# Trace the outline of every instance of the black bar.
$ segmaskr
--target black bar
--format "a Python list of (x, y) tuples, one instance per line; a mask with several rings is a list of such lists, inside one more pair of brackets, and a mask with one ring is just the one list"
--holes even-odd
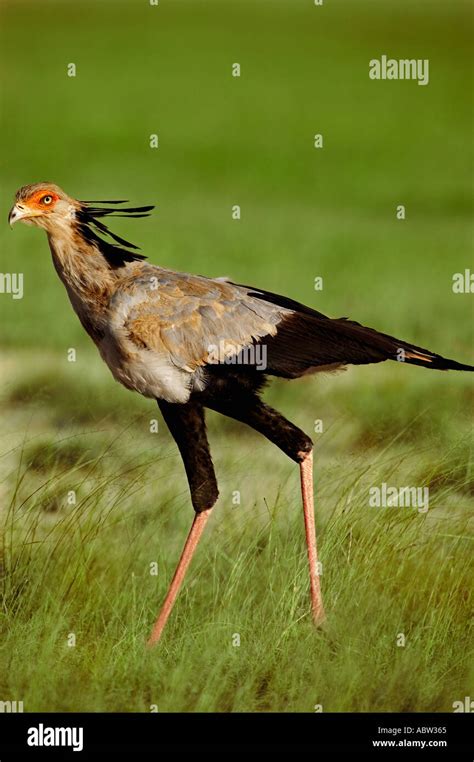
[[(183, 714), (153, 713), (145, 714), (11, 713), (0, 715), (0, 762), (8, 762), (22, 758), (41, 759), (94, 759), (107, 752), (116, 751), (126, 756), (137, 750), (147, 752), (203, 746), (225, 749), (248, 747), (304, 746), (313, 750), (350, 752), (355, 750), (381, 758), (411, 754), (427, 760), (440, 757), (472, 761), (473, 715), (468, 713), (366, 714)], [(73, 751), (72, 747), (46, 745), (51, 740), (81, 745), (79, 729), (74, 737), (72, 728), (83, 728), (82, 750)], [(27, 745), (28, 737), (32, 741), (43, 741), (43, 746)], [(71, 729), (57, 735), (55, 728)]]

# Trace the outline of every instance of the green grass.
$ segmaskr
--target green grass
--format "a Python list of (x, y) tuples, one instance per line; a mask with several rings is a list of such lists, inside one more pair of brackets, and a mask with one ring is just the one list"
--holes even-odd
[[(1, 348), (0, 519), (1, 523), (0, 700), (22, 700), (26, 711), (173, 711), (310, 711), (321, 703), (324, 711), (451, 711), (453, 702), (472, 694), (472, 381), (465, 374), (428, 372), (399, 364), (351, 368), (346, 373), (272, 385), (265, 397), (311, 435), (317, 418), (325, 425), (315, 439), (316, 515), (328, 621), (319, 633), (310, 624), (303, 523), (296, 466), (258, 435), (212, 413), (208, 425), (222, 494), (160, 647), (149, 653), (144, 647), (193, 516), (177, 451), (161, 419), (158, 434), (149, 433), (150, 418), (159, 418), (156, 406), (116, 385), (81, 327), (53, 270), (42, 231), (0, 225), (1, 272), (24, 272), (25, 299), (0, 294)], [(159, 207), (148, 221), (117, 221), (117, 231), (140, 243), (152, 262), (209, 275), (225, 275), (290, 295), (332, 316), (348, 316), (461, 361), (473, 362), (472, 294), (452, 294), (452, 275), (471, 266), (472, 111), (466, 96), (470, 80), (470, 13), (467, 2), (344, 2), (315, 7), (309, 2), (161, 3), (156, 10), (145, 2), (3, 3), (2, 11), (3, 116), (0, 135), (4, 147), (0, 204), (5, 220), (16, 188), (27, 183), (49, 178), (80, 198), (125, 198)], [(412, 82), (373, 83), (368, 78), (368, 60), (385, 52), (393, 57), (430, 57), (430, 85), (423, 88)], [(430, 486), (430, 511), (370, 508), (369, 488), (381, 484)], [(311, 147), (314, 132), (324, 133), (324, 150)], [(229, 76), (234, 60), (243, 65), (240, 81)], [(232, 222), (230, 208), (241, 203), (242, 221)], [(147, 138), (159, 132), (160, 149), (151, 151)], [(396, 221), (395, 208), (405, 203), (408, 219)], [(66, 78), (66, 64), (78, 66), (77, 79)], [(314, 277), (324, 276), (324, 291), (314, 292)], [(70, 347), (76, 348), (77, 362), (66, 361)]]

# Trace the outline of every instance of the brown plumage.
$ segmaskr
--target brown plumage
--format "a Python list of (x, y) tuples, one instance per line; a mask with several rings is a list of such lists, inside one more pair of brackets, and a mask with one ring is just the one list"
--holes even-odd
[(47, 233), (54, 266), (68, 293), (73, 308), (116, 379), (127, 388), (156, 399), (184, 460), (196, 517), (174, 579), (150, 641), (155, 643), (161, 634), (218, 491), (205, 429), (204, 411), (207, 407), (244, 422), (262, 433), (300, 465), (314, 619), (321, 622), (323, 615), (318, 573), (312, 500), (311, 461), (312, 442), (307, 435), (262, 402), (258, 395), (269, 375), (294, 378), (320, 370), (393, 360), (440, 370), (454, 369), (472, 371), (473, 367), (450, 360), (423, 348), (382, 333), (345, 318), (332, 319), (289, 298), (233, 282), (180, 273), (148, 263), (134, 245), (112, 232), (102, 220), (112, 216), (146, 217), (153, 207), (124, 207), (125, 201), (77, 201), (52, 183), (41, 183), (20, 188), (9, 216), (10, 224), (18, 220), (43, 227)]

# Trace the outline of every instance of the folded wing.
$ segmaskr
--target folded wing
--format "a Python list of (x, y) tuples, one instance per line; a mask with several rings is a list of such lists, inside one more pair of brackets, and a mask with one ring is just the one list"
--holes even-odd
[(152, 349), (167, 355), (173, 364), (182, 369), (192, 372), (206, 365), (228, 362), (246, 348), (259, 344), (266, 346), (266, 373), (293, 378), (328, 367), (335, 368), (351, 364), (375, 363), (390, 359), (437, 369), (471, 369), (427, 350), (344, 318), (332, 319), (289, 298), (220, 279), (210, 279), (144, 265), (142, 276), (122, 285), (114, 297), (115, 311), (123, 315), (123, 328), (129, 340), (137, 346)]

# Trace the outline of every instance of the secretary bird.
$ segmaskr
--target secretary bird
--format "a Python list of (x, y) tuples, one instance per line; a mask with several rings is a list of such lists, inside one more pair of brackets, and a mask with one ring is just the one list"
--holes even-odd
[(181, 454), (187, 476), (195, 515), (181, 558), (148, 642), (151, 646), (159, 640), (218, 494), (218, 489), (205, 428), (204, 408), (209, 408), (253, 427), (299, 464), (309, 569), (312, 614), (315, 624), (323, 622), (324, 614), (318, 571), (313, 498), (312, 439), (259, 398), (269, 375), (292, 379), (321, 370), (393, 360), (434, 369), (473, 371), (474, 367), (460, 363), (344, 318), (332, 319), (315, 310), (286, 297), (219, 278), (215, 279), (177, 272), (147, 263), (134, 245), (110, 231), (101, 219), (112, 216), (147, 217), (153, 206), (123, 207), (124, 201), (78, 201), (50, 182), (21, 187), (8, 217), (11, 225), (18, 220), (45, 228), (55, 268), (67, 291), (73, 308), (117, 381), (127, 388), (156, 400)]

